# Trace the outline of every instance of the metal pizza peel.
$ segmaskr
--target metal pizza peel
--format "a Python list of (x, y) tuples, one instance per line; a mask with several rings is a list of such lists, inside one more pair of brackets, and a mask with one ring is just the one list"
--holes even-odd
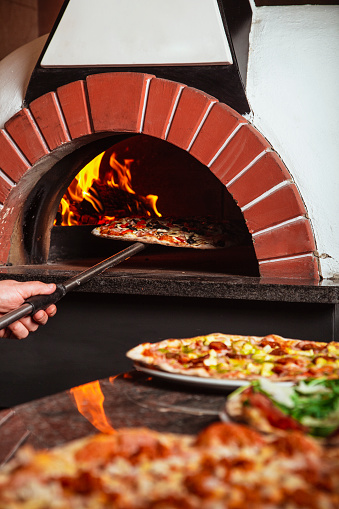
[[(24, 317), (34, 315), (38, 310), (45, 309), (50, 305), (56, 303), (70, 291), (87, 282), (95, 276), (100, 274), (106, 270), (115, 266), (146, 248), (146, 244), (160, 244), (168, 247), (169, 244), (160, 240), (154, 242), (149, 239), (142, 237), (137, 242), (135, 238), (131, 239), (120, 237), (107, 236), (98, 234), (99, 226), (92, 231), (93, 234), (103, 238), (114, 240), (120, 240), (135, 241), (132, 245), (86, 270), (62, 283), (56, 284), (56, 289), (51, 295), (37, 295), (28, 299), (18, 308), (3, 315), (0, 319), (0, 330), (7, 327), (12, 323)], [(173, 247), (190, 247), (194, 249), (200, 249), (196, 245), (188, 246), (172, 246)]]
[(45, 309), (50, 305), (56, 303), (70, 291), (73, 290), (108, 269), (115, 266), (141, 251), (147, 247), (142, 243), (137, 242), (132, 245), (75, 276), (62, 283), (56, 284), (56, 289), (51, 295), (37, 295), (28, 299), (18, 308), (3, 315), (0, 319), (0, 330), (7, 327), (14, 322), (26, 316), (34, 315), (38, 310)]

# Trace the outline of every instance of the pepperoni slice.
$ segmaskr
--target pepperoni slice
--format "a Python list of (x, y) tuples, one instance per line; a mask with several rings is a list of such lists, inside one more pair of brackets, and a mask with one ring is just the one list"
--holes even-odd
[(230, 348), (222, 342), (220, 341), (213, 341), (209, 344), (209, 348), (218, 351), (223, 350), (227, 350)]
[(259, 342), (259, 346), (264, 347), (268, 345), (272, 348), (276, 348), (280, 347), (280, 344), (277, 342), (271, 339), (268, 339), (264, 338)]
[(284, 349), (280, 348), (276, 348), (270, 352), (269, 353), (270, 355), (279, 356), (286, 355), (286, 351)]
[(238, 447), (251, 446), (261, 446), (264, 442), (264, 438), (256, 431), (244, 425), (238, 424), (217, 422), (212, 424), (199, 433), (195, 442), (197, 446), (207, 447), (213, 445), (233, 445)]
[(309, 350), (320, 351), (324, 350), (327, 346), (325, 343), (325, 345), (321, 344), (316, 344), (318, 343), (314, 342), (301, 341), (295, 346), (299, 349), (305, 351)]
[(309, 370), (312, 374), (317, 376), (324, 375), (324, 376), (327, 375), (327, 376), (332, 375), (332, 374), (334, 371), (334, 366), (332, 365), (327, 365), (319, 367), (315, 366), (310, 368)]

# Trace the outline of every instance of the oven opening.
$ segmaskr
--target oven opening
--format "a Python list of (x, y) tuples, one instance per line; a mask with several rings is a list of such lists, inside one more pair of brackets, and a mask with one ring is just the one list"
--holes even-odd
[(187, 249), (148, 244), (146, 250), (124, 262), (124, 267), (143, 270), (182, 271), (259, 276), (258, 265), (251, 238), (241, 211), (226, 188), (206, 166), (202, 164), (185, 151), (165, 141), (145, 135), (128, 135), (115, 136), (93, 142), (63, 158), (41, 179), (27, 201), (24, 217), (24, 245), (30, 263), (69, 264), (86, 260), (90, 265), (130, 245), (124, 241), (99, 238), (91, 234), (94, 227), (115, 218), (136, 216), (140, 217), (205, 218), (214, 221), (228, 220), (240, 234), (241, 240), (231, 247), (208, 250)]

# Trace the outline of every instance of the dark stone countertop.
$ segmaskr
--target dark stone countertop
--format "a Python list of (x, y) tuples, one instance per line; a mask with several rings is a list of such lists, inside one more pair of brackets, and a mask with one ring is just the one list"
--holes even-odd
[[(339, 303), (339, 280), (323, 280), (319, 282), (306, 280), (275, 279), (201, 272), (192, 270), (188, 271), (151, 269), (149, 270), (132, 267), (126, 268), (126, 263), (109, 270), (95, 277), (75, 290), (80, 292), (162, 296), (251, 300), (286, 302), (315, 303), (335, 304)], [(37, 279), (47, 282), (61, 283), (87, 269), (92, 265), (96, 264), (100, 260), (88, 260), (71, 262), (60, 264), (55, 263), (51, 264), (19, 266), (0, 266), (0, 279), (12, 278), (22, 281)]]
[[(123, 374), (87, 384), (50, 396), (0, 411), (0, 467), (9, 461), (23, 444), (29, 444), (36, 448), (50, 448), (101, 431), (106, 432), (123, 427), (148, 427), (155, 430), (177, 433), (194, 434), (218, 419), (227, 395), (235, 389), (225, 384), (224, 388), (216, 388), (200, 383), (192, 385), (160, 379), (134, 370)], [(81, 414), (77, 407), (75, 399), (88, 389), (81, 406)], [(94, 415), (96, 419), (96, 427), (92, 424)], [(99, 404), (103, 399), (103, 405)]]

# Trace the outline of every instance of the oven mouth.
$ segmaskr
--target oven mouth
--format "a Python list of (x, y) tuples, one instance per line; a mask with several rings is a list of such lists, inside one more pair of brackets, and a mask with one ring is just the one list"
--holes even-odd
[[(146, 244), (146, 249), (125, 261), (123, 265), (124, 269), (148, 273), (152, 272), (163, 273), (179, 272), (183, 274), (195, 273), (206, 276), (210, 274), (229, 275), (239, 275), (253, 277), (259, 277), (258, 265), (252, 243), (248, 241), (228, 248), (202, 250)], [(126, 248), (130, 243), (117, 240), (110, 240), (99, 238), (91, 234), (93, 226), (84, 225), (80, 226), (56, 226), (52, 228), (49, 258), (47, 262), (49, 266), (73, 267), (79, 265), (93, 265), (100, 259), (106, 258)]]
[(259, 276), (258, 264), (251, 237), (240, 209), (223, 184), (201, 163), (185, 151), (165, 141), (141, 134), (127, 134), (115, 134), (115, 135), (91, 142), (67, 155), (55, 164), (39, 181), (30, 194), (24, 207), (22, 225), (24, 254), (27, 264), (67, 265), (80, 262), (92, 264), (125, 248), (128, 244), (123, 241), (98, 238), (90, 233), (97, 224), (84, 224), (68, 226), (53, 225), (61, 199), (72, 181), (82, 168), (102, 152), (113, 151), (140, 162), (133, 173), (138, 187), (144, 189), (147, 181), (152, 193), (155, 187), (159, 198), (159, 210), (164, 216), (185, 217), (198, 217), (209, 216), (216, 220), (226, 219), (237, 224), (243, 233), (241, 243), (231, 247), (209, 250), (182, 249), (175, 247), (148, 245), (145, 251), (124, 262), (124, 267), (141, 270), (182, 271)]

